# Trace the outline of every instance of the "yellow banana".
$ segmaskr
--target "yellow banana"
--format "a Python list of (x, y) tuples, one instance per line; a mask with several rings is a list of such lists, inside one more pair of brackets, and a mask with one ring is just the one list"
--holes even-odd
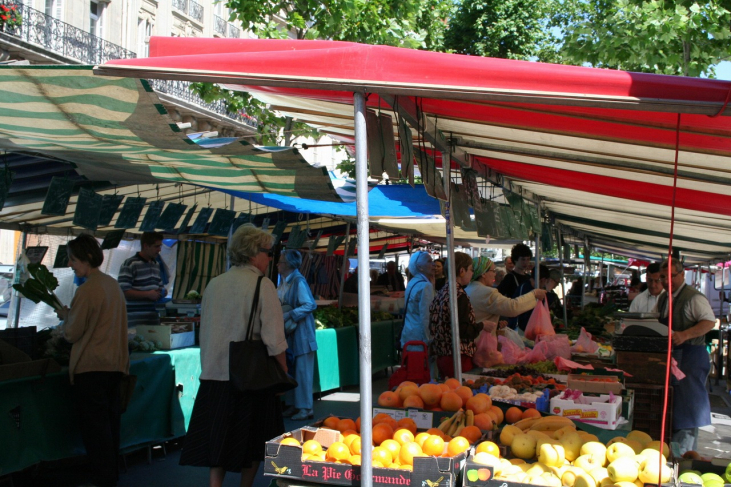
[(456, 413), (455, 418), (452, 425), (446, 434), (450, 436), (455, 436), (455, 432), (459, 427), (464, 417), (464, 412), (460, 411)]
[(534, 424), (541, 418), (526, 418), (528, 419), (523, 419), (515, 423), (514, 425), (522, 430), (524, 430), (528, 429)]
[(453, 415), (439, 424), (438, 429), (445, 433), (447, 432), (452, 425), (455, 418), (455, 416)]
[(474, 424), (474, 411), (472, 410), (467, 410), (466, 413), (466, 426), (473, 426)]

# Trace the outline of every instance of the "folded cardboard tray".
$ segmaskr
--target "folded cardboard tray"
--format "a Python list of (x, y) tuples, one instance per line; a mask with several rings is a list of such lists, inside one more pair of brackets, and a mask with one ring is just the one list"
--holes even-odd
[(0, 381), (3, 381), (34, 376), (42, 376), (47, 374), (61, 371), (61, 367), (56, 361), (51, 358), (46, 358), (38, 360), (32, 360), (30, 356), (13, 346), (0, 339)]

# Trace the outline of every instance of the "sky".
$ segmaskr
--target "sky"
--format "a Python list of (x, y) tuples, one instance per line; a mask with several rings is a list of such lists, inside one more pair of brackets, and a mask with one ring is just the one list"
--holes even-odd
[(718, 64), (716, 71), (716, 75), (718, 79), (727, 80), (731, 80), (731, 62), (725, 61)]

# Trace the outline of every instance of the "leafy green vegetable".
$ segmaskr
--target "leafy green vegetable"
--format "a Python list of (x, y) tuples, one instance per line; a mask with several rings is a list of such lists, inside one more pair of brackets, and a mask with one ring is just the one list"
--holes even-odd
[[(324, 307), (318, 307), (313, 314), (315, 319), (316, 329), (335, 328), (339, 328), (347, 326), (358, 326), (358, 308), (353, 307), (343, 308), (339, 308), (336, 306), (326, 306)], [(393, 315), (387, 312), (376, 311), (371, 313), (371, 322), (385, 321), (394, 319)]]
[(23, 284), (14, 284), (13, 288), (35, 303), (43, 302), (56, 310), (60, 310), (64, 307), (53, 291), (58, 287), (58, 281), (45, 265), (39, 264), (29, 264), (27, 267), (31, 277)]

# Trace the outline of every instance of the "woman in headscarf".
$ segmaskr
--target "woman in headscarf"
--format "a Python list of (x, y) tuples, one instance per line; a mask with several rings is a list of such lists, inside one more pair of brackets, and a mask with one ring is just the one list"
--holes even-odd
[(429, 253), (417, 250), (412, 256), (409, 262), (409, 271), (412, 276), (405, 291), (405, 313), (404, 326), (401, 336), (401, 346), (410, 341), (422, 341), (428, 345), (431, 341), (431, 335), (429, 331), (429, 308), (434, 296), (434, 290), (433, 283), (435, 266)]
[(473, 271), (472, 282), (466, 287), (465, 292), (469, 297), (473, 307), (476, 321), (487, 321), (505, 326), (506, 322), (499, 323), (500, 317), (515, 317), (534, 308), (538, 299), (544, 299), (546, 295), (545, 289), (535, 289), (517, 298), (513, 299), (503, 296), (497, 289), (492, 287), (496, 275), (494, 262), (487, 257), (481, 256), (473, 259)]

